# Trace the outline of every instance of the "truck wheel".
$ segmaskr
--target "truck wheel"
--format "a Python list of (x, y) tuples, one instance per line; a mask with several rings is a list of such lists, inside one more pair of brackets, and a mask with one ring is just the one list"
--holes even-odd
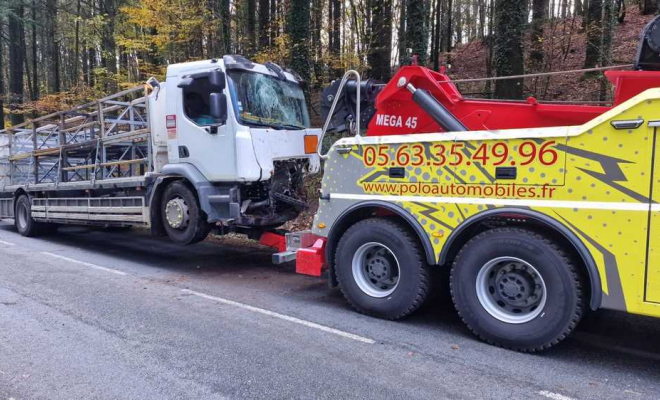
[(14, 219), (16, 228), (21, 235), (27, 237), (34, 237), (43, 233), (44, 224), (38, 222), (33, 219), (31, 215), (31, 203), (27, 195), (21, 195), (16, 202), (15, 209), (15, 217)]
[(206, 222), (206, 215), (201, 209), (194, 193), (186, 184), (180, 181), (176, 181), (167, 186), (163, 194), (161, 206), (161, 214), (165, 230), (170, 239), (175, 243), (187, 245), (196, 243), (205, 239), (210, 231), (211, 225)]
[(518, 228), (499, 228), (484, 232), (471, 239), (459, 252), (452, 267), (450, 282), (452, 298), (460, 316), (471, 331), (484, 341), (498, 346), (520, 351), (533, 352), (549, 348), (564, 339), (576, 326), (582, 317), (585, 303), (580, 276), (570, 259), (555, 243), (534, 231)]
[(408, 315), (420, 307), (428, 295), (430, 283), (429, 269), (422, 250), (416, 239), (404, 226), (386, 219), (374, 218), (358, 222), (347, 230), (342, 236), (336, 249), (335, 264), (335, 271), (341, 291), (352, 306), (362, 313), (382, 318), (394, 320)]

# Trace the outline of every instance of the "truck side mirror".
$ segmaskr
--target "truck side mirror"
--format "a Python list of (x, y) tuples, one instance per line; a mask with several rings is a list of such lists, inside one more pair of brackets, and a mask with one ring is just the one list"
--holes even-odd
[(208, 77), (209, 83), (214, 90), (220, 92), (225, 89), (225, 73), (219, 70), (214, 70), (209, 72)]
[(193, 84), (194, 80), (192, 77), (183, 77), (179, 82), (177, 86), (179, 88), (185, 88), (190, 86)]
[(210, 111), (211, 117), (215, 120), (220, 121), (221, 125), (225, 123), (227, 118), (227, 106), (226, 95), (223, 93), (210, 93)]

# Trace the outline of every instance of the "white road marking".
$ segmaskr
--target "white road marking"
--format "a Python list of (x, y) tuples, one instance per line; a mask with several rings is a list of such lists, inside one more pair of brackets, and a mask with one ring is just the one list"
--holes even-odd
[(556, 393), (544, 390), (537, 393), (552, 400), (575, 400), (573, 398)]
[(9, 246), (13, 246), (16, 244), (0, 240), (0, 244), (6, 245)]
[(81, 261), (66, 257), (60, 255), (47, 252), (40, 252), (45, 255), (46, 255), (63, 260), (73, 263), (86, 266), (95, 269), (116, 274), (124, 276), (128, 274), (127, 273), (113, 269)]
[(316, 323), (285, 315), (264, 309), (245, 304), (231, 300), (213, 296), (187, 289), (182, 289), (183, 292), (200, 297), (218, 302), (224, 304), (234, 306), (246, 310), (269, 316), (315, 329), (340, 336), (346, 338), (369, 344), (374, 344), (375, 340), (322, 325)]

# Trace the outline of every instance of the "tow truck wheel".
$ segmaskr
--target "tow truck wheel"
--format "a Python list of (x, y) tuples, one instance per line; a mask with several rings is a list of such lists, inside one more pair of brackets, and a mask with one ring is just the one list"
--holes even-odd
[(481, 233), (464, 245), (453, 263), (450, 281), (452, 299), (461, 317), (470, 330), (483, 340), (489, 343), (514, 350), (532, 352), (547, 349), (563, 340), (576, 326), (582, 317), (585, 308), (580, 276), (570, 259), (553, 241), (533, 231), (519, 228), (498, 228)]
[(14, 219), (16, 228), (21, 235), (27, 237), (34, 237), (44, 232), (45, 225), (34, 220), (31, 215), (31, 202), (27, 195), (21, 195), (16, 202), (15, 209), (15, 215)]
[(422, 250), (416, 239), (404, 226), (390, 220), (379, 218), (373, 218), (356, 223), (343, 234), (336, 249), (335, 269), (340, 289), (348, 301), (361, 313), (387, 319), (395, 320), (408, 315), (418, 309), (428, 296), (430, 283), (429, 270)]
[(206, 215), (201, 209), (194, 193), (186, 184), (180, 181), (177, 181), (170, 184), (165, 190), (163, 194), (161, 206), (161, 214), (165, 230), (170, 239), (175, 243), (187, 245), (196, 243), (205, 239), (211, 229), (211, 225), (206, 222)]

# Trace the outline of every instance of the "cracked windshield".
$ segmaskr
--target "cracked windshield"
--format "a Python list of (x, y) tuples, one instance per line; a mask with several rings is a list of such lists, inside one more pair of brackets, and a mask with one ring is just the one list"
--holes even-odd
[(281, 129), (302, 129), (310, 126), (308, 111), (303, 92), (299, 85), (286, 81), (279, 80), (273, 77), (259, 73), (241, 71), (229, 73), (231, 84), (234, 107), (237, 111), (237, 116), (241, 122), (248, 125), (265, 126)]

